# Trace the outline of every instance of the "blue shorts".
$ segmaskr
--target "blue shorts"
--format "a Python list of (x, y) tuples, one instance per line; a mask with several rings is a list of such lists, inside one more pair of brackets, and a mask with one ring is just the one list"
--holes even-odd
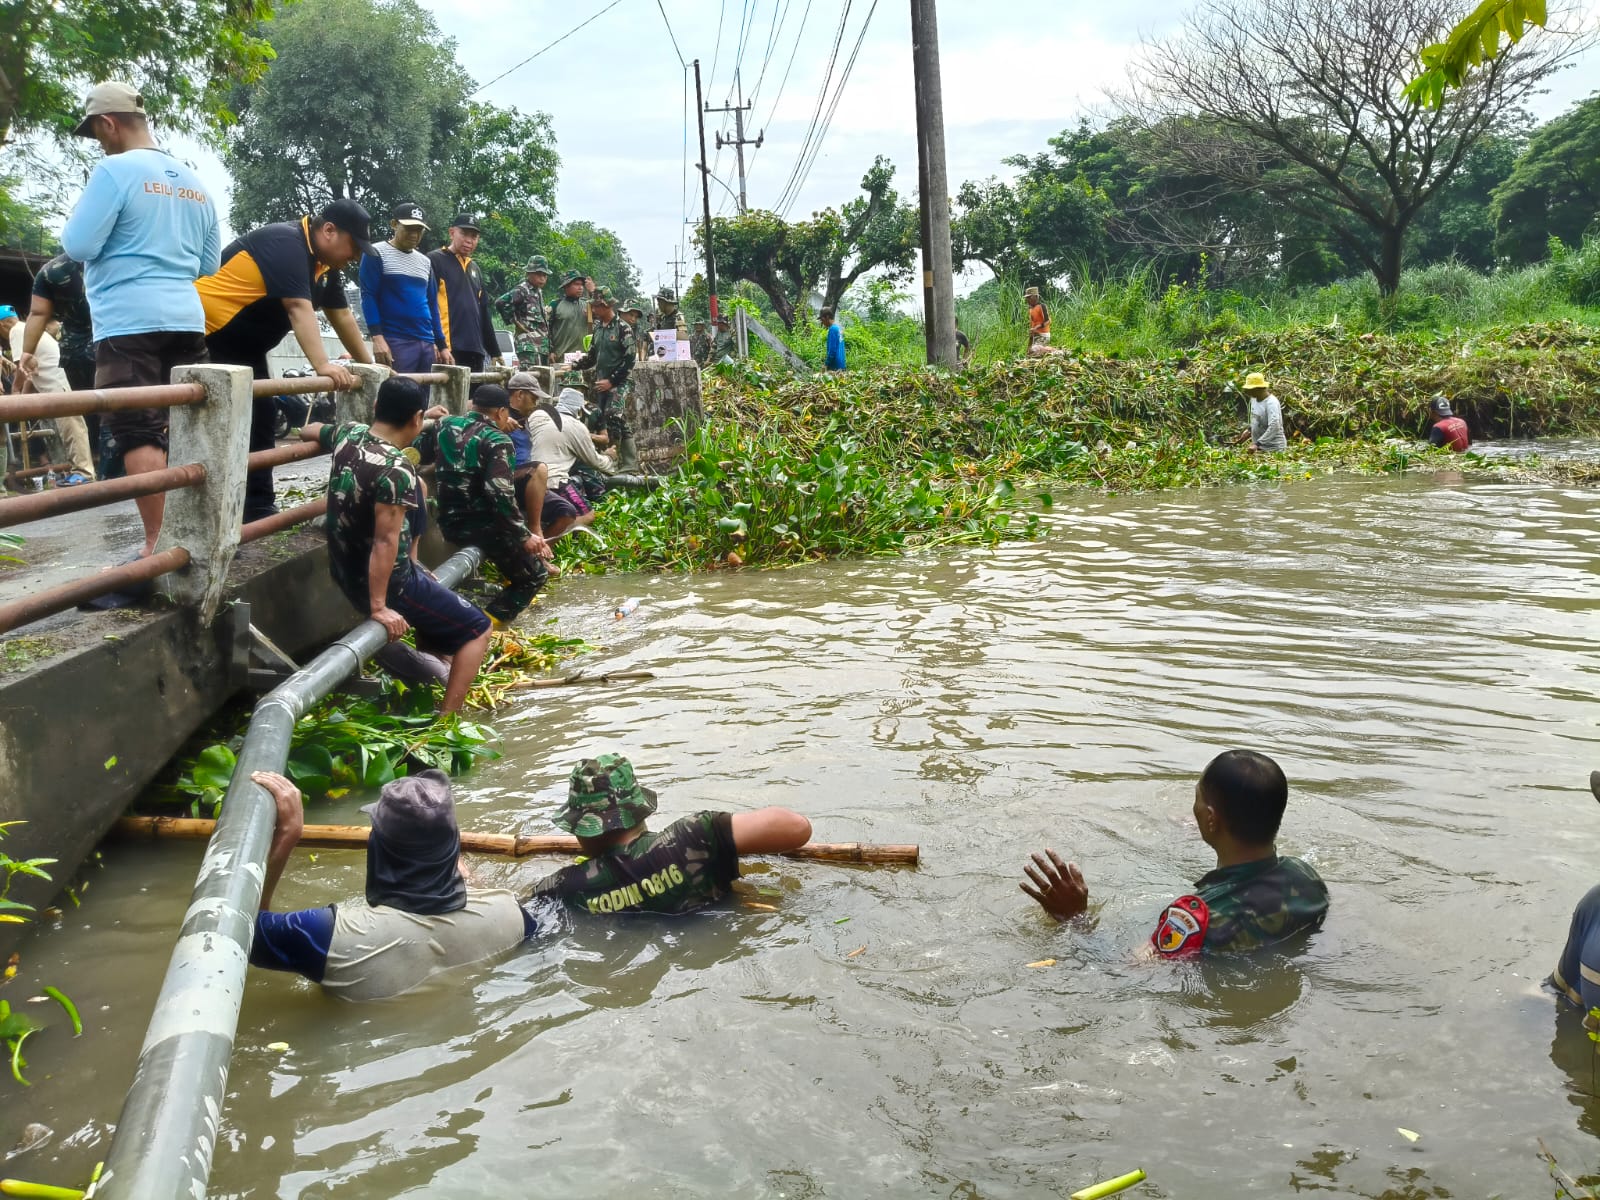
[(490, 629), (490, 618), (481, 610), (420, 569), (414, 567), (400, 583), (391, 582), (388, 595), (388, 604), (416, 629), (418, 648), (452, 654)]

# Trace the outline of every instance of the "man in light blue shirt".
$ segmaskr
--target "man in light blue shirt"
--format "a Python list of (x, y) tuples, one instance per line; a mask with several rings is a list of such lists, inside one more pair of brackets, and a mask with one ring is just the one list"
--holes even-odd
[[(106, 155), (91, 176), (62, 233), (63, 250), (82, 264), (96, 345), (96, 388), (166, 384), (176, 366), (206, 362), (205, 312), (193, 281), (220, 268), (221, 227), (213, 200), (193, 171), (154, 144), (141, 96), (127, 84), (113, 82), (97, 85), (87, 97), (85, 116), (75, 133), (98, 140)], [(142, 409), (114, 412), (109, 419), (114, 445), (129, 475), (163, 469), (167, 464), (167, 409)], [(144, 529), (143, 556), (153, 553), (161, 525), (164, 497), (160, 494), (136, 499)]]

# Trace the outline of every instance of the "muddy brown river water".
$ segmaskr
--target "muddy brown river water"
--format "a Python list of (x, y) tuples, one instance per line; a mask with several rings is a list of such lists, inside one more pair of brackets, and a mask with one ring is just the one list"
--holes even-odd
[[(734, 904), (689, 920), (575, 920), (501, 961), (388, 1005), (343, 1004), (286, 975), (251, 974), (211, 1191), (223, 1197), (1050, 1197), (1143, 1166), (1151, 1182), (1134, 1196), (1540, 1197), (1552, 1194), (1534, 1144), (1542, 1135), (1573, 1172), (1600, 1168), (1593, 1048), (1536, 985), (1554, 964), (1574, 901), (1597, 879), (1600, 813), (1585, 784), (1600, 759), (1600, 515), (1594, 493), (1441, 477), (1060, 499), (1039, 542), (770, 572), (561, 581), (537, 612), (606, 645), (591, 661), (657, 670), (642, 686), (538, 693), (498, 718), (506, 755), (467, 776), (457, 793), (465, 829), (545, 831), (575, 759), (611, 747), (628, 752), (666, 815), (782, 802), (811, 814), (819, 840), (919, 841), (920, 870), (761, 862), (746, 876), (774, 912)], [(29, 1044), (35, 1086), (0, 1085), (0, 1147), (33, 1120), (55, 1129), (53, 1143), (0, 1168), (28, 1179), (81, 1180), (104, 1153), (199, 858), (198, 845), (110, 846), (82, 906), (22, 947), (83, 1008), (88, 1030), (74, 1042), (56, 1026)], [(1327, 927), (1293, 952), (1173, 967), (1136, 956), (1160, 907), (1212, 864), (1188, 817), (1194, 777), (1212, 753), (1239, 744), (1274, 754), (1293, 784), (1280, 847), (1314, 862), (1333, 890)], [(1081, 861), (1100, 909), (1092, 930), (1057, 928), (1016, 887), (1026, 853), (1047, 843)], [(361, 891), (359, 856), (298, 854), (279, 896), (285, 904), (318, 904)], [(483, 863), (488, 879), (516, 886), (541, 874), (539, 863)], [(313, 808), (311, 820), (359, 820), (355, 795)], [(625, 622), (609, 613), (628, 594), (644, 602)]]

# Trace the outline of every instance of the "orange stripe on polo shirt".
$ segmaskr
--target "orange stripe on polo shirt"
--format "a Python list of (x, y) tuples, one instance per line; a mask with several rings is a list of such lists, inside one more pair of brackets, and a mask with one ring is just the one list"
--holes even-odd
[(438, 285), (437, 294), (437, 306), (444, 342), (447, 347), (451, 344), (450, 337), (450, 320), (447, 287), (445, 281), (441, 278)]
[(206, 335), (213, 334), (233, 320), (242, 310), (265, 297), (267, 289), (259, 266), (247, 251), (240, 250), (225, 262), (215, 274), (198, 279), (195, 283), (204, 307)]

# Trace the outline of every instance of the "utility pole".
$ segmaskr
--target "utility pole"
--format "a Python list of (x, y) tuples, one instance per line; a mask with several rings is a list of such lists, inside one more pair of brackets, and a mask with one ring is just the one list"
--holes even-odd
[(736, 69), (736, 84), (738, 104), (730, 107), (706, 108), (707, 112), (734, 114), (736, 125), (736, 138), (725, 139), (719, 131), (716, 136), (716, 147), (732, 146), (736, 148), (739, 179), (738, 204), (741, 215), (747, 210), (745, 164), (743, 148), (747, 144), (759, 147), (763, 144), (764, 131), (754, 139), (747, 139), (744, 135), (743, 117), (754, 105), (742, 102), (742, 85), (739, 80), (739, 73)]
[(706, 147), (704, 133), (704, 106), (699, 62), (698, 58), (694, 62), (700, 151), (701, 155), (699, 166), (702, 176), (704, 223), (704, 255), (709, 296), (709, 311), (713, 322), (719, 317), (719, 306), (712, 239), (711, 212), (709, 202), (709, 180), (710, 174), (706, 156)]
[(954, 368), (956, 361), (952, 250), (937, 22), (935, 0), (910, 0), (913, 38), (913, 58), (919, 150), (919, 176), (925, 301), (924, 314), (928, 362)]
[[(676, 258), (668, 262), (674, 269), (674, 294), (681, 297), (680, 269), (688, 265), (687, 261), (680, 258)], [(681, 254), (683, 249), (679, 246), (674, 252)]]

